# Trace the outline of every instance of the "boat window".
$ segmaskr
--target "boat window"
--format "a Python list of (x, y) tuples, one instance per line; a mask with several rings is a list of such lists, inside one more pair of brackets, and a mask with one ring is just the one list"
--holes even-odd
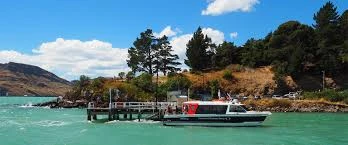
[(250, 109), (244, 105), (240, 105), (244, 110), (249, 111), (250, 111)]
[(246, 111), (243, 107), (235, 105), (230, 105), (229, 113), (230, 112), (246, 112)]
[(226, 114), (227, 106), (228, 105), (199, 105), (197, 109), (196, 114)]

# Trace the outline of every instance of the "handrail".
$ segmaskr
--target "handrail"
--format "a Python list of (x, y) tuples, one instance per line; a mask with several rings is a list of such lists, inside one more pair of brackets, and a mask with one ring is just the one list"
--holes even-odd
[[(165, 109), (169, 106), (177, 106), (177, 102), (143, 102), (112, 102), (110, 105), (112, 106), (108, 108), (124, 108), (138, 110), (147, 109), (151, 109), (153, 110), (157, 108), (158, 109)], [(95, 103), (93, 102), (89, 102), (88, 104), (88, 108), (93, 108), (95, 107)]]

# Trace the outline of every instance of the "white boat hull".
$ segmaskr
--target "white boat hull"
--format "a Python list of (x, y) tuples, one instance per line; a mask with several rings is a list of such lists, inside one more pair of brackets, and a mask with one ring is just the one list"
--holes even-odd
[(250, 113), (228, 114), (221, 115), (213, 114), (207, 114), (185, 115), (165, 115), (163, 119), (163, 125), (172, 126), (217, 126), (215, 127), (224, 126), (260, 126), (269, 114), (267, 113), (256, 113), (256, 114), (254, 112)]
[(252, 127), (259, 126), (263, 123), (261, 122), (251, 122), (235, 123), (208, 123), (202, 122), (198, 123), (182, 122), (163, 122), (163, 125), (170, 126), (202, 126), (219, 127)]

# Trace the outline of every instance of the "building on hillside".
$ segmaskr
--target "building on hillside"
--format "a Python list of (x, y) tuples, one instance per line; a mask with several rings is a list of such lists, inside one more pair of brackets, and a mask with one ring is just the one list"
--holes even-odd
[(167, 101), (170, 102), (177, 102), (179, 107), (180, 106), (181, 106), (183, 102), (188, 101), (188, 98), (189, 100), (187, 93), (188, 95), (187, 91), (177, 90), (175, 91), (168, 91), (167, 94)]

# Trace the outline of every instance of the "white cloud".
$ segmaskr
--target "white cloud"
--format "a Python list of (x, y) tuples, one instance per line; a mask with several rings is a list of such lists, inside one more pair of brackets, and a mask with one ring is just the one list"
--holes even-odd
[(6, 50), (0, 51), (0, 63), (6, 63), (10, 61), (29, 64), (36, 65), (48, 70), (59, 74), (60, 76), (70, 80), (78, 78), (79, 75), (87, 75), (92, 77), (103, 76), (115, 76), (118, 72), (123, 71), (127, 71), (128, 69), (126, 62), (127, 56), (127, 49), (115, 48), (112, 47), (112, 44), (105, 42), (97, 40), (88, 41), (72, 40), (65, 40), (62, 38), (58, 38), (56, 41), (44, 43), (37, 48), (33, 50), (33, 54), (25, 54), (14, 51), (10, 51)]
[(218, 44), (222, 44), (224, 40), (224, 33), (218, 30), (215, 30), (211, 28), (202, 28), (202, 33), (206, 35), (212, 39), (212, 43)]
[[(182, 68), (186, 68), (188, 67), (184, 64), (184, 60), (187, 59), (186, 54), (186, 45), (188, 42), (193, 36), (193, 34), (184, 34), (179, 36), (173, 37), (170, 41), (170, 42), (173, 48), (173, 53), (178, 55), (179, 57), (179, 62), (180, 62), (184, 65), (181, 65)], [(206, 35), (212, 39), (212, 42), (218, 45), (218, 44), (222, 44), (224, 40), (224, 33), (218, 30), (213, 29), (208, 27), (209, 28), (202, 28), (202, 32), (205, 36)]]
[(165, 27), (160, 33), (154, 33), (154, 36), (157, 37), (163, 37), (165, 34), (167, 37), (171, 37), (177, 35), (178, 31), (179, 32), (181, 31), (177, 28), (174, 30), (172, 30), (171, 26), (169, 26)]
[[(127, 49), (117, 48), (113, 47), (111, 43), (105, 42), (98, 40), (85, 41), (77, 40), (66, 40), (62, 38), (59, 38), (54, 41), (43, 43), (37, 48), (33, 49), (31, 54), (23, 53), (11, 50), (0, 50), (0, 63), (15, 62), (29, 64), (39, 66), (47, 70), (55, 73), (61, 77), (70, 80), (77, 79), (81, 75), (87, 75), (91, 77), (104, 76), (109, 77), (116, 76), (120, 71), (129, 71), (126, 61), (128, 53)], [(184, 65), (180, 65), (183, 69), (188, 67), (184, 64), (184, 59), (186, 59), (186, 43), (192, 38), (193, 34), (187, 34), (179, 35), (175, 34), (170, 38), (170, 42), (173, 47), (173, 53), (178, 54), (180, 58), (179, 61)], [(210, 28), (202, 28), (202, 32), (210, 37), (213, 43), (220, 44), (224, 41), (224, 32)]]
[(187, 67), (184, 63), (184, 59), (187, 59), (186, 54), (186, 45), (190, 39), (191, 39), (193, 35), (191, 34), (185, 34), (177, 37), (173, 37), (170, 41), (170, 45), (171, 44), (173, 49), (173, 53), (178, 55), (179, 57), (179, 62), (182, 64), (181, 67), (186, 67), (187, 69)]
[(253, 8), (253, 6), (260, 3), (259, 0), (209, 0), (209, 4), (206, 9), (201, 12), (202, 15), (210, 15), (215, 16), (230, 12), (237, 12), (235, 11), (247, 12), (251, 11)]
[(237, 38), (238, 36), (238, 32), (233, 32), (231, 33), (230, 34), (230, 38), (233, 39)]

